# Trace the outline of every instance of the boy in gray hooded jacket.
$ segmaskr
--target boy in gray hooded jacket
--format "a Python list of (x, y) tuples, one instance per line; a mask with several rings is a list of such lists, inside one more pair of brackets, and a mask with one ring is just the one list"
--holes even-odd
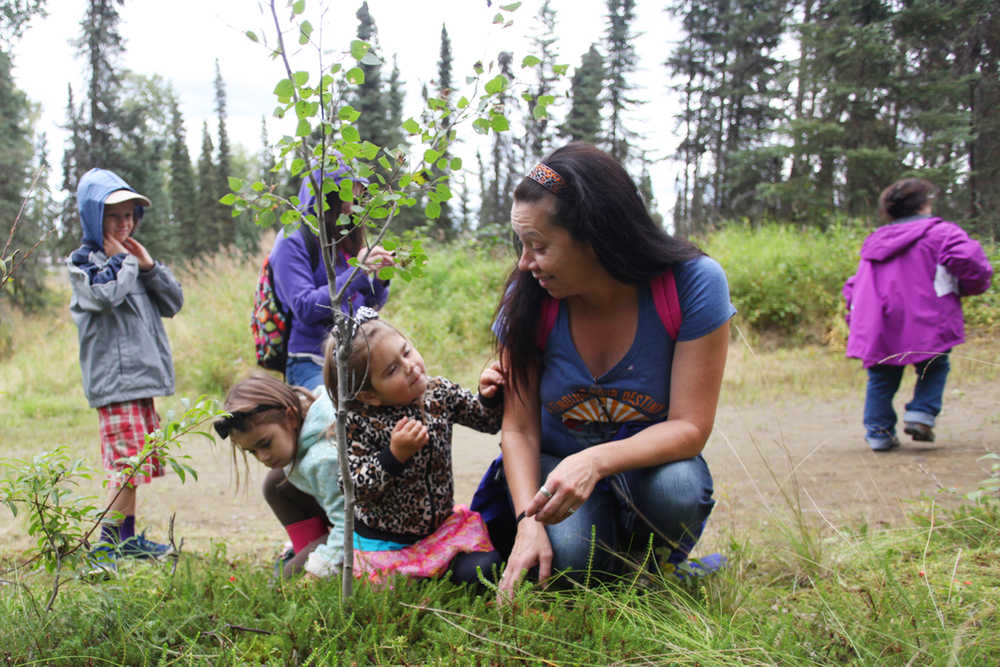
[(132, 479), (123, 474), (126, 458), (138, 455), (145, 444), (145, 435), (158, 427), (159, 421), (152, 398), (174, 393), (174, 373), (170, 346), (161, 318), (176, 315), (183, 303), (182, 287), (166, 266), (153, 260), (144, 246), (131, 236), (150, 201), (111, 171), (94, 168), (82, 176), (77, 189), (77, 203), (83, 230), (83, 243), (67, 260), (72, 293), (70, 311), (78, 329), (83, 387), (90, 406), (98, 410), (102, 458), (110, 479), (109, 509), (94, 556), (108, 564), (120, 556), (155, 559), (170, 553), (171, 547), (150, 541), (135, 532), (136, 483), (147, 483), (165, 472), (161, 461), (154, 456), (146, 459)]

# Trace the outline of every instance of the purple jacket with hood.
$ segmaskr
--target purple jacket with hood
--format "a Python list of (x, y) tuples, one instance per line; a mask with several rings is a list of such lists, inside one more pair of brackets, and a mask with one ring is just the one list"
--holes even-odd
[[(314, 234), (304, 225), (287, 236), (281, 231), (269, 256), (274, 278), (274, 286), (278, 297), (292, 315), (292, 325), (288, 343), (288, 356), (306, 356), (322, 365), (322, 344), (333, 322), (327, 275), (321, 259), (313, 268), (304, 234), (311, 234), (313, 243), (320, 244)], [(363, 305), (379, 310), (388, 299), (389, 282), (368, 276), (364, 271), (358, 271), (342, 294), (341, 311), (348, 315)], [(344, 252), (337, 249), (334, 265), (337, 292), (342, 288), (355, 271), (348, 263)], [(315, 214), (315, 199), (308, 176), (303, 179), (298, 195), (301, 210)], [(351, 176), (348, 168), (342, 165), (339, 169), (327, 174), (327, 178), (339, 180)]]
[(971, 238), (956, 224), (934, 217), (910, 217), (876, 229), (864, 242), (857, 272), (843, 286), (843, 295), (846, 301), (849, 332), (846, 356), (861, 359), (865, 368), (878, 364), (903, 365), (917, 363), (949, 350), (964, 341), (964, 324), (960, 297), (984, 292), (989, 287), (993, 270), (980, 244)]

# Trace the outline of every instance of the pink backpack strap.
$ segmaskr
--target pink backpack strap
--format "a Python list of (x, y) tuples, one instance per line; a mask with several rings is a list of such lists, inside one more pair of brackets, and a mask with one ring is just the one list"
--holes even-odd
[(656, 309), (665, 328), (672, 339), (676, 341), (682, 321), (682, 317), (676, 285), (672, 269), (668, 268), (663, 274), (654, 278), (650, 285), (651, 292)]
[[(668, 268), (665, 272), (652, 280), (650, 284), (651, 294), (658, 314), (669, 336), (676, 341), (680, 329), (682, 317), (676, 285), (672, 269)], [(544, 351), (549, 336), (554, 327), (558, 315), (559, 301), (550, 297), (545, 297), (542, 304), (539, 322), (536, 337), (536, 344), (539, 349)]]
[(546, 295), (542, 302), (540, 317), (536, 337), (536, 344), (539, 349), (544, 351), (549, 336), (555, 325), (558, 314), (559, 306), (559, 301)]

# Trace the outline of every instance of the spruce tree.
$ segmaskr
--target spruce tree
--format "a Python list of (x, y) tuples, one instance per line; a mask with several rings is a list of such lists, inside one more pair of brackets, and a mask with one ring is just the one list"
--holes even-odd
[(214, 181), (215, 193), (215, 243), (217, 247), (232, 245), (236, 239), (236, 226), (229, 207), (222, 204), (218, 201), (228, 190), (228, 177), (232, 175), (231, 152), (226, 126), (227, 113), (225, 84), (222, 78), (218, 59), (215, 63), (215, 77), (214, 81), (218, 132), (217, 157), (215, 162), (216, 174)]
[(584, 141), (594, 144), (601, 143), (601, 104), (600, 99), (605, 78), (604, 69), (604, 60), (595, 43), (582, 57), (580, 66), (574, 72), (570, 87), (571, 106), (568, 114), (560, 130), (560, 135), (574, 141)]
[[(381, 147), (387, 147), (392, 140), (389, 123), (390, 114), (386, 88), (382, 79), (381, 58), (377, 64), (360, 64), (365, 74), (363, 83), (351, 89), (348, 101), (361, 115), (354, 123), (362, 138)], [(371, 16), (367, 2), (363, 2), (356, 14), (358, 21), (357, 38), (371, 45), (373, 53), (378, 54), (378, 33), (375, 19)]]
[[(445, 25), (442, 24), (438, 65), (437, 88), (437, 97), (447, 102), (452, 94), (452, 57), (451, 42)], [(448, 200), (440, 202), (440, 215), (433, 225), (438, 231), (439, 238), (451, 238), (456, 230)], [(441, 170), (436, 166), (432, 169), (435, 177), (445, 176), (449, 173), (447, 169)], [(451, 119), (446, 117), (441, 120), (442, 130), (448, 131), (451, 126)], [(450, 161), (450, 154), (445, 150), (439, 161)]]
[(218, 228), (219, 209), (217, 205), (220, 196), (216, 179), (219, 172), (213, 158), (214, 148), (207, 122), (203, 124), (201, 149), (197, 169), (197, 212), (198, 236), (196, 256), (207, 253), (213, 253), (217, 248), (213, 231)]
[(606, 137), (608, 152), (623, 164), (629, 156), (629, 145), (636, 137), (635, 133), (626, 128), (625, 116), (629, 108), (638, 102), (628, 94), (634, 88), (630, 83), (630, 75), (634, 73), (638, 59), (635, 51), (634, 40), (636, 36), (632, 31), (632, 23), (635, 17), (635, 0), (607, 0), (608, 22), (605, 40), (607, 56), (605, 63), (605, 72), (607, 85), (605, 97), (609, 111)]
[(171, 216), (179, 235), (179, 251), (183, 260), (195, 257), (199, 250), (198, 244), (200, 236), (198, 226), (198, 194), (195, 182), (194, 170), (187, 147), (184, 121), (176, 95), (170, 100), (171, 134), (169, 169), (169, 195)]
[[(87, 95), (85, 105), (87, 112), (82, 119), (86, 144), (82, 164), (76, 164), (78, 171), (71, 180), (75, 183), (84, 172), (95, 166), (120, 170), (122, 148), (117, 141), (117, 130), (120, 120), (119, 109), (121, 94), (121, 78), (116, 65), (124, 51), (125, 41), (119, 30), (120, 19), (117, 8), (123, 4), (123, 0), (92, 0), (88, 3), (84, 18), (80, 24), (82, 35), (75, 43), (80, 53), (87, 61)], [(119, 174), (128, 181), (129, 174)]]
[[(24, 201), (29, 195), (33, 147), (31, 139), (33, 131), (31, 120), (33, 114), (32, 107), (26, 95), (14, 84), (11, 59), (6, 52), (0, 50), (0, 250), (3, 250)], [(21, 264), (2, 294), (10, 295), (22, 306), (36, 305), (41, 300), (43, 267), (37, 254)], [(11, 248), (27, 251), (41, 238), (44, 221), (35, 219), (27, 212), (22, 213), (13, 237)]]
[(526, 135), (525, 140), (525, 152), (533, 159), (541, 158), (547, 151), (552, 139), (549, 128), (550, 119), (547, 114), (536, 117), (536, 109), (542, 110), (548, 105), (540, 103), (554, 97), (556, 82), (558, 78), (554, 70), (558, 56), (556, 29), (557, 12), (551, 7), (551, 0), (544, 0), (537, 15), (539, 27), (531, 39), (533, 54), (542, 61), (536, 66), (537, 79), (527, 92), (528, 107), (525, 122)]

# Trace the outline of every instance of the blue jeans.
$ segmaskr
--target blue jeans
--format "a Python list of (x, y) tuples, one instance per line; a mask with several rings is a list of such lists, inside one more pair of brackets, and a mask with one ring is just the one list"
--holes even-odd
[(322, 366), (311, 359), (307, 357), (289, 357), (286, 363), (285, 372), (285, 380), (287, 384), (301, 386), (307, 389), (312, 390), (323, 384)]
[[(868, 445), (879, 446), (894, 437), (897, 417), (892, 405), (893, 398), (899, 387), (905, 366), (875, 365), (868, 368), (868, 379), (864, 411), (864, 423)], [(941, 409), (943, 392), (950, 367), (948, 354), (944, 353), (930, 359), (914, 364), (917, 377), (912, 401), (906, 404), (902, 421), (920, 423), (932, 427)]]
[[(652, 534), (654, 545), (672, 547), (667, 561), (675, 564), (685, 560), (701, 534), (705, 523), (714, 505), (712, 477), (703, 458), (699, 456), (649, 468), (628, 471), (600, 481), (587, 500), (577, 511), (558, 524), (545, 526), (554, 553), (553, 572), (583, 573), (589, 570), (595, 576), (623, 571), (624, 562), (619, 554), (635, 549), (645, 549)], [(542, 481), (562, 459), (542, 453), (541, 458), (541, 475)], [(592, 526), (595, 543), (591, 560)]]

